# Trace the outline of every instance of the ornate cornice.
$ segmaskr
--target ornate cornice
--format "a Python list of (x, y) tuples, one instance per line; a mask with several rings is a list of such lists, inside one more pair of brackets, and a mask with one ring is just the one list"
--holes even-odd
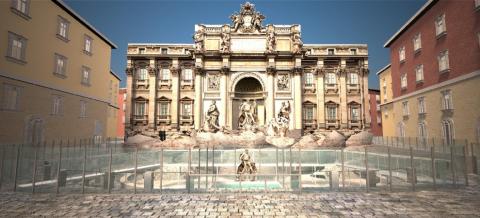
[(174, 66), (170, 66), (170, 68), (169, 69), (171, 74), (177, 74), (179, 72), (179, 68)]
[(276, 71), (277, 71), (275, 67), (276, 66), (270, 66), (266, 68), (266, 71), (267, 75), (275, 75)]
[(221, 74), (227, 75), (230, 71), (230, 67), (228, 66), (224, 66), (222, 67), (220, 73), (221, 71)]
[(134, 68), (132, 67), (127, 67), (125, 71), (126, 73), (126, 75), (132, 76), (134, 71)]
[(150, 66), (148, 66), (147, 69), (149, 74), (152, 75), (156, 75), (156, 73), (158, 69)]

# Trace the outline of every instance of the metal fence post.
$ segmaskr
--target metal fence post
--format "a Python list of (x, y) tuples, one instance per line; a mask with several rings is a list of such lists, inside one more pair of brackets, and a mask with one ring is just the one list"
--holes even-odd
[(299, 157), (298, 155), (299, 161), (299, 190), (301, 194), (302, 191), (302, 160), (301, 147), (299, 147)]
[(15, 158), (16, 160), (15, 164), (14, 177), (13, 175), (14, 179), (14, 183), (13, 192), (16, 192), (17, 184), (17, 177), (19, 165), (19, 160), (20, 156), (21, 148), (22, 145), (17, 145), (17, 149)]
[(2, 146), (2, 155), (0, 163), (0, 192), (2, 188), (2, 184), (4, 175), (2, 174), (4, 174), (3, 169), (5, 156), (6, 150), (5, 146)]
[(86, 193), (85, 192), (85, 181), (86, 183), (85, 176), (86, 171), (87, 157), (87, 144), (88, 144), (86, 139), (80, 139), (80, 144), (79, 149), (81, 149), (82, 143), (83, 140), (84, 148), (84, 156), (83, 160), (82, 177), (82, 194)]
[(411, 172), (411, 176), (412, 190), (415, 191), (415, 187), (416, 179), (417, 179), (416, 177), (416, 173), (414, 167), (414, 162), (413, 149), (412, 147), (408, 148), (410, 149), (410, 160)]
[[(37, 167), (38, 151), (40, 146), (40, 142), (35, 148), (34, 159), (33, 167), (32, 184), (32, 194), (35, 193), (36, 177)], [(44, 143), (46, 143), (45, 141)]]
[[(107, 185), (108, 193), (111, 193), (111, 189), (112, 189), (111, 185), (112, 181), (111, 182), (112, 176), (112, 164), (113, 154), (113, 150), (111, 145), (109, 145), (109, 153), (110, 153), (109, 157), (109, 161), (108, 176), (108, 183)], [(116, 142), (116, 140), (114, 145), (115, 147)]]
[(435, 156), (435, 147), (433, 146), (431, 146), (431, 165), (432, 175), (433, 189), (436, 190), (436, 173)]
[(344, 148), (342, 148), (341, 151), (341, 163), (342, 179), (342, 190), (345, 191), (345, 175), (344, 160)]
[(278, 181), (278, 148), (276, 148), (276, 165), (275, 169), (276, 181)]
[(191, 193), (191, 188), (190, 190), (191, 184), (191, 180), (190, 175), (191, 171), (192, 157), (191, 147), (189, 147), (188, 154), (188, 163), (187, 180), (187, 189), (188, 193)]
[(466, 143), (464, 147), (463, 146), (464, 156), (464, 168), (465, 184), (467, 186), (469, 186), (468, 175), (468, 166), (467, 166), (469, 162), (467, 159), (468, 153), (467, 147), (468, 143), (468, 140), (466, 140)]
[(282, 185), (285, 186), (285, 150), (286, 149), (282, 148)]
[(393, 184), (393, 181), (391, 165), (391, 152), (390, 147), (387, 147), (388, 159), (388, 163), (389, 179), (389, 191), (392, 192), (393, 186), (392, 188)]
[(366, 191), (369, 192), (369, 188), (370, 182), (369, 174), (368, 157), (368, 153), (366, 145), (364, 148), (365, 159), (365, 163), (366, 175), (365, 173), (366, 179)]
[(164, 160), (164, 151), (162, 147), (161, 152), (160, 160), (161, 158), (160, 166), (161, 164), (160, 171), (160, 191), (162, 194), (163, 188), (163, 176)]
[(134, 194), (138, 193), (137, 192), (137, 172), (138, 156), (138, 146), (136, 146), (135, 149), (135, 161), (134, 176)]
[(456, 186), (456, 176), (455, 163), (455, 159), (454, 155), (455, 151), (454, 150), (454, 146), (450, 146), (451, 165), (452, 181), (454, 186)]
[(215, 174), (212, 177), (212, 183), (215, 182), (216, 178), (215, 163), (215, 147), (213, 144), (212, 149), (212, 174)]
[(206, 169), (205, 176), (205, 190), (209, 189), (208, 188), (208, 166), (209, 156), (208, 151), (209, 149), (207, 144), (206, 151), (206, 164), (205, 171)]
[(57, 170), (57, 176), (56, 181), (57, 179), (56, 188), (56, 194), (60, 193), (59, 192), (60, 182), (61, 163), (62, 157), (62, 150), (63, 142), (64, 141), (60, 140), (59, 149), (58, 167)]

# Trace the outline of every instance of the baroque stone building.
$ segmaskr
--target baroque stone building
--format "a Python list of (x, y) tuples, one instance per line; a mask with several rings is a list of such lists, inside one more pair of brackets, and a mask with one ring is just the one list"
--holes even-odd
[(249, 106), (256, 124), (261, 127), (277, 117), (282, 105), (290, 107), (289, 132), (299, 134), (307, 131), (335, 129), (345, 131), (370, 129), (370, 116), (365, 106), (368, 105), (368, 50), (365, 44), (302, 44), (300, 25), (263, 25), (264, 16), (255, 10), (254, 5), (247, 2), (241, 6), (240, 12), (231, 15), (232, 25), (195, 25), (194, 44), (158, 44), (136, 43), (128, 44), (127, 59), (127, 89), (126, 130), (155, 134), (160, 130), (171, 131), (188, 131), (201, 129), (207, 117), (207, 110), (215, 104), (218, 115), (218, 127), (234, 130), (242, 127), (245, 118), (242, 114), (245, 105)]

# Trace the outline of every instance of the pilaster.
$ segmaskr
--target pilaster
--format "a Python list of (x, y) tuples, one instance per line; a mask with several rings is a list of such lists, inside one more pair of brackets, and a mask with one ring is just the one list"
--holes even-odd
[(317, 121), (319, 128), (325, 128), (325, 94), (324, 79), (324, 75), (323, 68), (324, 64), (323, 59), (319, 59), (317, 62), (317, 70), (316, 68), (317, 76)]
[(148, 77), (149, 91), (148, 102), (149, 100), (148, 107), (148, 127), (150, 130), (154, 130), (156, 125), (155, 121), (156, 119), (156, 109), (155, 111), (156, 105), (156, 93), (157, 69), (155, 66), (155, 61), (154, 59), (150, 59), (148, 68)]
[(265, 100), (266, 110), (266, 123), (275, 118), (275, 104), (274, 100), (275, 96), (274, 85), (275, 87), (274, 80), (274, 76), (276, 72), (275, 56), (269, 54), (268, 59), (268, 66), (266, 71), (267, 75), (267, 83), (265, 88), (267, 93), (266, 102)]
[(202, 124), (202, 119), (203, 113), (202, 114), (203, 95), (202, 97), (203, 89), (203, 69), (199, 67), (195, 67), (195, 89), (194, 110), (194, 126), (196, 130), (200, 129)]
[(294, 128), (298, 130), (302, 130), (303, 115), (302, 117), (303, 112), (302, 103), (303, 103), (302, 94), (303, 96), (302, 87), (302, 82), (301, 75), (302, 71), (301, 62), (301, 57), (295, 57), (294, 78), (294, 105), (295, 111), (294, 109), (295, 119)]
[(131, 125), (131, 116), (133, 108), (132, 101), (133, 80), (133, 75), (134, 67), (132, 62), (129, 58), (127, 61), (126, 75), (127, 77), (126, 83), (127, 91), (126, 105), (125, 112), (125, 130), (128, 130), (132, 128)]
[(222, 105), (220, 114), (223, 118), (224, 119), (220, 119), (220, 126), (228, 126), (227, 124), (231, 122), (229, 122), (228, 109), (228, 75), (230, 68), (229, 55), (224, 55), (223, 54), (222, 59), (223, 57), (221, 74), (220, 89), (220, 93), (221, 103)]
[(348, 123), (347, 96), (347, 90), (346, 71), (345, 72), (346, 64), (346, 60), (347, 59), (343, 58), (341, 59), (339, 75), (340, 81), (339, 85), (340, 91), (340, 121), (341, 129), (343, 129), (348, 127)]
[(170, 68), (171, 77), (172, 83), (172, 92), (171, 113), (171, 127), (174, 131), (179, 129), (179, 112), (180, 112), (179, 108), (180, 90), (179, 91), (180, 85), (180, 81), (179, 76), (180, 78), (180, 72), (179, 67), (178, 60), (179, 59), (176, 58), (172, 59), (172, 64)]

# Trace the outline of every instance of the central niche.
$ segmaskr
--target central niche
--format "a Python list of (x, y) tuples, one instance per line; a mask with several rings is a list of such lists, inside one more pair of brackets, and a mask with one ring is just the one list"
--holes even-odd
[(247, 77), (242, 79), (236, 84), (235, 89), (235, 97), (240, 98), (261, 98), (262, 96), (263, 89), (261, 83), (255, 78), (251, 77)]
[(260, 81), (253, 77), (246, 77), (241, 79), (235, 84), (234, 93), (234, 97), (232, 102), (233, 106), (232, 120), (233, 128), (238, 128), (238, 119), (241, 114), (240, 108), (241, 108), (243, 102), (247, 102), (253, 108), (252, 111), (256, 119), (257, 125), (264, 125), (265, 121), (264, 100), (264, 96), (263, 87)]

